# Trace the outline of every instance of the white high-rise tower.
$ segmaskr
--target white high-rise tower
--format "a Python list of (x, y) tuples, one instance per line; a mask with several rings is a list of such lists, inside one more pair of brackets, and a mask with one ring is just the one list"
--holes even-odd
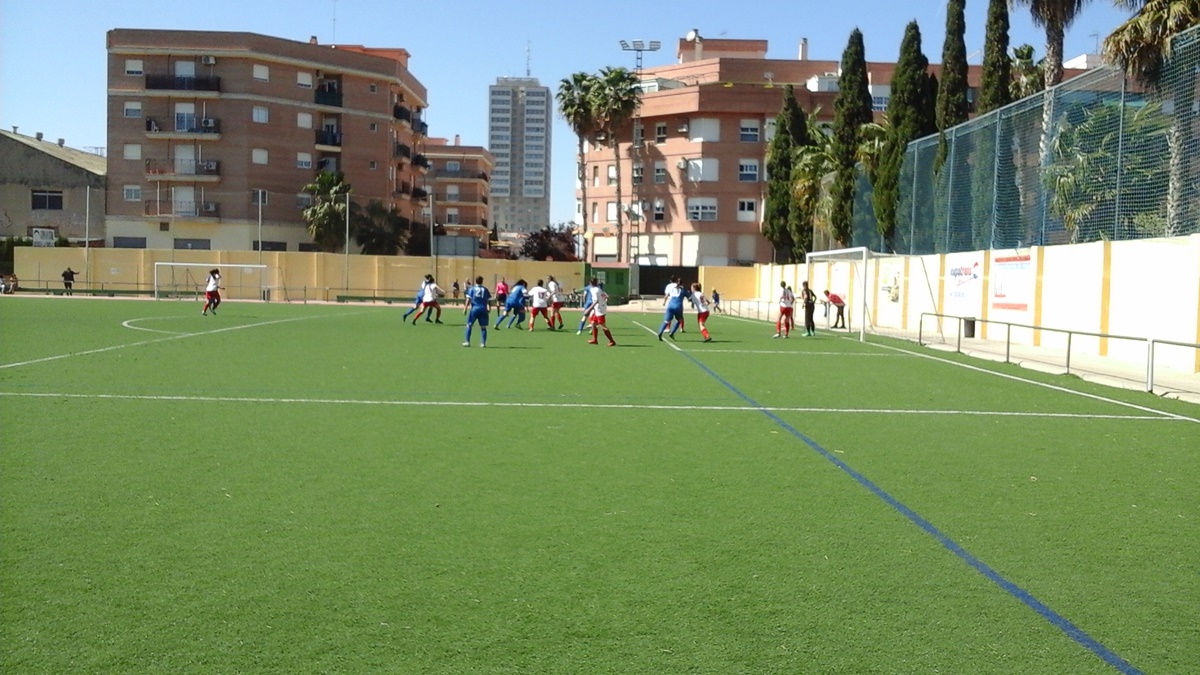
[(550, 168), (553, 98), (548, 87), (541, 86), (536, 78), (502, 78), (489, 88), (489, 134), (488, 149), (496, 159), (490, 186), (492, 213), (499, 233), (533, 232), (550, 225)]

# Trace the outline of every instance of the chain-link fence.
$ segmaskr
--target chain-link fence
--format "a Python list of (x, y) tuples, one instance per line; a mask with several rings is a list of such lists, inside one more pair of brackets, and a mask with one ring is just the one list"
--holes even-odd
[(1172, 53), (1156, 86), (1143, 86), (1112, 66), (1102, 66), (1045, 91), (947, 130), (943, 137), (928, 137), (909, 144), (903, 164), (896, 227), (889, 238), (880, 233), (871, 205), (871, 186), (862, 178), (855, 205), (854, 246), (867, 246), (877, 251), (918, 254), (1183, 235), (1200, 232), (1197, 216), (1200, 205), (1200, 163), (1193, 159), (1200, 146), (1200, 104), (1195, 97), (1200, 68), (1200, 28), (1175, 37)]

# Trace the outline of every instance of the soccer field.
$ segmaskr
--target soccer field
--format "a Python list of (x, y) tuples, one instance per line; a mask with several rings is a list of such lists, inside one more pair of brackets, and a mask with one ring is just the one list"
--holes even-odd
[(703, 345), (693, 320), (676, 342), (657, 340), (658, 314), (610, 313), (617, 348), (587, 344), (575, 332), (579, 311), (568, 313), (568, 332), (492, 330), (487, 349), (463, 348), (462, 311), (448, 308), (442, 325), (401, 323), (404, 307), (224, 303), (216, 316), (200, 316), (199, 303), (6, 297), (0, 304), (0, 667), (3, 673), (1200, 673), (1200, 412), (1198, 406), (876, 338), (863, 343), (833, 334), (772, 340), (773, 325), (717, 315), (710, 323), (714, 341)]

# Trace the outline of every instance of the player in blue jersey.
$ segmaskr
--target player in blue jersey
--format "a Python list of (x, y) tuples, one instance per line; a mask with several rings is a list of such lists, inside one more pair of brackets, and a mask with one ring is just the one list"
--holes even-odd
[[(403, 320), (407, 321), (410, 315), (419, 310), (421, 307), (425, 289), (432, 279), (432, 275), (427, 274), (422, 281), (420, 288), (417, 293), (413, 305), (403, 316)], [(432, 322), (432, 313), (426, 316), (426, 322)]]
[(599, 292), (598, 278), (594, 277), (590, 279), (589, 285), (584, 290), (583, 302), (582, 307), (583, 312), (577, 332), (577, 335), (581, 335), (585, 327), (588, 323)]
[(684, 299), (688, 292), (679, 282), (678, 278), (672, 278), (672, 284), (667, 288), (666, 305), (663, 324), (658, 332), (658, 339), (662, 341), (664, 333), (674, 320), (675, 324), (667, 337), (674, 339), (675, 332), (682, 328), (684, 306), (683, 305)]
[(483, 276), (478, 276), (475, 281), (475, 285), (467, 287), (464, 299), (465, 305), (464, 313), (468, 314), (463, 347), (469, 347), (471, 343), (472, 326), (478, 322), (481, 334), (481, 347), (486, 347), (488, 327), (490, 322), (489, 305), (491, 298), (491, 293), (483, 283)]
[(508, 327), (511, 328), (515, 321), (520, 325), (524, 325), (525, 317), (525, 300), (527, 292), (527, 285), (524, 279), (519, 279), (509, 290), (508, 297), (506, 301), (504, 314), (499, 317), (495, 328), (499, 329), (505, 317), (509, 317)]

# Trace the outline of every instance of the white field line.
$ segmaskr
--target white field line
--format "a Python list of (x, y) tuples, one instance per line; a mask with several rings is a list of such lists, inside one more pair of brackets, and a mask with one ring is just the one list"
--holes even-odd
[(261, 322), (236, 326), (226, 327), (193, 333), (175, 334), (169, 336), (95, 349), (69, 353), (18, 362), (0, 364), (0, 370), (53, 361), (71, 357), (102, 353), (132, 347), (158, 343), (173, 340), (214, 334), (263, 326), (319, 318), (331, 315), (318, 315), (320, 316), (299, 317)]
[(877, 343), (868, 343), (875, 347), (891, 350), (947, 364), (1006, 379), (1095, 400), (1162, 416), (1195, 423), (1200, 423), (1200, 419), (1159, 410), (1102, 396), (1025, 378), (943, 358), (928, 354), (889, 345)]
[[(668, 339), (661, 340), (677, 351), (683, 351), (682, 348), (677, 345), (674, 340)], [(637, 321), (633, 321), (634, 324), (642, 328), (653, 335), (657, 336), (657, 332), (654, 330)]]
[(696, 353), (764, 354), (769, 355), (800, 356), (836, 356), (857, 358), (862, 357), (874, 357), (903, 358), (902, 355), (864, 352), (836, 352), (814, 351), (770, 350), (711, 349), (710, 349), (697, 349)]
[[(294, 404), (417, 407), (439, 407), (564, 408), (631, 410), (635, 409), (678, 410), (682, 407), (677, 404), (615, 404), (575, 402), (571, 403), (499, 402), (451, 400), (441, 401), (411, 400), (259, 397), (172, 395), (99, 394), (53, 392), (0, 392), (0, 397), (141, 401), (203, 403)], [(1133, 415), (967, 410), (870, 409), (865, 408), (775, 407), (696, 405), (686, 409), (704, 412), (754, 412), (852, 414), (921, 415), (958, 415), (1010, 417), (1097, 419), (1159, 421), (1176, 421), (1172, 418), (1156, 415)]]
[(176, 319), (181, 317), (147, 317), (132, 319), (122, 322), (122, 326), (130, 329), (155, 333), (159, 333), (171, 335), (190, 335), (191, 333), (176, 331), (168, 331), (164, 330), (147, 328), (139, 326), (133, 325), (136, 322), (152, 320), (172, 319)]

